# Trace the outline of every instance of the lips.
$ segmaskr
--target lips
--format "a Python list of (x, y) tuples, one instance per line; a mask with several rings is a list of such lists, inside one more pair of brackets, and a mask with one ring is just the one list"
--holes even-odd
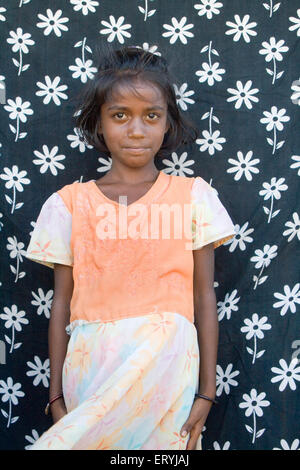
[(124, 147), (124, 150), (131, 153), (136, 154), (143, 153), (147, 150), (149, 149), (146, 147)]

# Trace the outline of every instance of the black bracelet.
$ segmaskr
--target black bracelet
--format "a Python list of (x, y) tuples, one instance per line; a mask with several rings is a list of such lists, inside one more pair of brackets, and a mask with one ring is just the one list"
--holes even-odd
[(195, 395), (195, 399), (198, 398), (202, 398), (212, 402), (215, 404), (219, 403), (214, 399), (210, 398), (205, 395), (200, 394), (196, 393)]

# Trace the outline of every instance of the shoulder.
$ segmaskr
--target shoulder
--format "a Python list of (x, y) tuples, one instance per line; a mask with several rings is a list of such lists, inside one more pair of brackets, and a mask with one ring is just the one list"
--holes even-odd
[(76, 199), (76, 195), (83, 189), (87, 186), (88, 182), (83, 183), (78, 181), (74, 181), (73, 183), (67, 184), (57, 190), (55, 194), (59, 195), (70, 212), (72, 213), (73, 209), (74, 200)]

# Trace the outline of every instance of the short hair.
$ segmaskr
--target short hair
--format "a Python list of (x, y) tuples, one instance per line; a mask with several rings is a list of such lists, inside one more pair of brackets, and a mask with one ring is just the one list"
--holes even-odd
[(154, 84), (160, 88), (167, 102), (167, 117), (169, 128), (164, 137), (162, 145), (156, 156), (161, 157), (169, 154), (177, 149), (180, 145), (194, 142), (198, 136), (198, 131), (192, 122), (184, 116), (177, 104), (176, 96), (167, 62), (163, 57), (145, 50), (137, 46), (124, 46), (116, 51), (110, 48), (100, 57), (97, 73), (87, 84), (82, 93), (81, 102), (73, 116), (76, 116), (75, 123), (80, 139), (104, 153), (110, 154), (103, 137), (98, 131), (100, 120), (100, 113), (101, 107), (111, 96), (115, 87), (123, 84), (132, 86), (134, 81), (140, 80)]

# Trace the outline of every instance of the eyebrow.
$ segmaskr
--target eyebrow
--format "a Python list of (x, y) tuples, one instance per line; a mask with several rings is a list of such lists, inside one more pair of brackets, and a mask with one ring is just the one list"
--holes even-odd
[[(108, 108), (109, 112), (111, 110), (119, 109), (126, 110), (131, 109), (127, 107), (122, 105), (113, 105), (109, 107)], [(165, 109), (165, 108), (159, 105), (154, 105), (147, 108), (146, 107), (146, 111), (155, 110), (159, 110), (164, 111)]]

